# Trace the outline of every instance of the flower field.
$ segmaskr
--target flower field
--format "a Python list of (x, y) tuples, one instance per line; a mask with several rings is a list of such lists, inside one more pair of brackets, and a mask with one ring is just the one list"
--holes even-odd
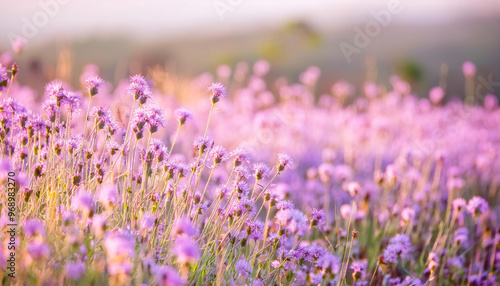
[(86, 70), (79, 87), (55, 80), (48, 83), (38, 99), (15, 79), (23, 70), (14, 65), (0, 66), (0, 242), (0, 276), (2, 285), (388, 285), (496, 285), (500, 280), (500, 113), (497, 98), (491, 94), (479, 99), (474, 93), (475, 65), (467, 61), (463, 67), (465, 101), (452, 99), (444, 86), (433, 87), (427, 94), (413, 94), (410, 84), (393, 75), (388, 84), (368, 81), (359, 87), (342, 80), (331, 80), (331, 93), (318, 95), (315, 88), (322, 71), (313, 66), (305, 70), (297, 83), (284, 78), (269, 80), (270, 63), (262, 60), (250, 65), (240, 63), (234, 70), (224, 65), (215, 78), (207, 73), (189, 81), (190, 103), (184, 103), (173, 94), (162, 93), (147, 76), (134, 75), (114, 87), (93, 70)]

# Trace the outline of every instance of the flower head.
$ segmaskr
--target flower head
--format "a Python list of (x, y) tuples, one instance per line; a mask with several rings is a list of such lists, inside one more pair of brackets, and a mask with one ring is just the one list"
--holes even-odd
[(67, 264), (66, 264), (65, 268), (66, 276), (72, 280), (77, 281), (85, 274), (85, 264), (81, 262), (71, 262)]
[(189, 238), (184, 236), (179, 236), (176, 241), (174, 248), (174, 253), (178, 260), (180, 264), (184, 265), (185, 264), (195, 263), (199, 259), (200, 255), (200, 251), (197, 244)]
[(311, 212), (311, 226), (316, 226), (320, 227), (323, 226), (326, 222), (326, 215), (324, 210), (314, 209)]
[(129, 93), (134, 97), (134, 100), (138, 100), (141, 105), (145, 103), (146, 103), (147, 100), (151, 98), (151, 93), (147, 80), (141, 75), (135, 75), (130, 78), (130, 84), (128, 88)]
[(217, 102), (221, 99), (219, 98), (223, 97), (227, 95), (227, 92), (224, 86), (220, 83), (216, 82), (217, 83), (212, 83), (207, 89), (208, 91), (212, 93), (211, 98), (212, 104), (218, 103)]
[(264, 163), (257, 163), (258, 164), (254, 164), (253, 168), (255, 177), (257, 180), (265, 179), (264, 178), (268, 177), (271, 171), (271, 169)]
[(179, 122), (180, 125), (184, 125), (188, 119), (192, 119), (193, 118), (192, 114), (188, 109), (184, 108), (179, 108), (175, 110), (175, 113)]
[(291, 157), (288, 154), (284, 153), (279, 153), (278, 156), (278, 163), (277, 161), (278, 172), (280, 172), (284, 170), (286, 166), (287, 167), (292, 168), (293, 166), (293, 161)]
[(91, 97), (92, 97), (98, 94), (99, 88), (104, 82), (105, 81), (101, 78), (97, 76), (90, 76), (85, 80), (86, 86), (86, 90), (90, 96)]
[(409, 237), (404, 234), (398, 234), (389, 240), (389, 244), (384, 251), (384, 258), (386, 262), (393, 263), (397, 263), (400, 256), (404, 260), (407, 256), (410, 251), (411, 243)]
[(481, 197), (477, 196), (475, 196), (471, 199), (470, 199), (467, 205), (467, 210), (475, 219), (479, 214), (483, 214), (485, 213), (489, 210), (489, 206), (487, 201)]

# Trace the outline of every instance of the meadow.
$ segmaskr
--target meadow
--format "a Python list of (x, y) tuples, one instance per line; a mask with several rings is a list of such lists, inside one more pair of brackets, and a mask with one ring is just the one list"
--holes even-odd
[[(413, 285), (496, 285), (500, 280), (500, 208), (498, 191), (500, 180), (500, 111), (496, 95), (479, 96), (474, 91), (476, 68), (472, 62), (463, 63), (464, 101), (446, 93), (446, 81), (423, 94), (414, 94), (409, 83), (394, 75), (387, 84), (369, 81), (358, 87), (341, 79), (331, 79), (331, 93), (317, 94), (315, 86), (322, 72), (315, 66), (305, 69), (297, 83), (283, 77), (271, 82), (266, 78), (272, 66), (264, 60), (219, 68), (216, 75), (204, 74), (185, 83), (193, 99), (189, 105), (155, 87), (151, 78), (134, 74), (115, 87), (101, 78), (95, 68), (83, 71), (80, 87), (56, 80), (47, 83), (41, 101), (15, 79), (22, 70), (12, 63), (0, 67), (0, 212), (0, 276), (3, 285)], [(14, 252), (15, 267), (8, 260)], [(16, 232), (9, 232), (14, 221)]]

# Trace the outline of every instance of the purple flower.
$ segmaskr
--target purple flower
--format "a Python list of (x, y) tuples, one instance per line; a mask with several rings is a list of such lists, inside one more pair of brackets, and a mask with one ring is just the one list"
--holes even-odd
[(85, 264), (81, 262), (69, 262), (66, 266), (65, 268), (66, 276), (70, 278), (71, 280), (78, 281), (85, 273)]
[(212, 104), (218, 103), (217, 102), (221, 99), (219, 98), (223, 97), (227, 95), (227, 92), (224, 86), (220, 83), (215, 82), (217, 83), (212, 83), (207, 89), (208, 91), (212, 93), (211, 98)]
[(159, 286), (182, 286), (186, 284), (183, 280), (179, 275), (175, 269), (167, 266), (158, 266), (154, 268), (155, 279)]
[(256, 180), (260, 180), (269, 176), (271, 169), (264, 163), (256, 163), (258, 164), (254, 164), (253, 168), (254, 172), (254, 177), (255, 175)]
[(165, 122), (163, 116), (164, 118), (164, 111), (159, 108), (157, 108), (153, 106), (149, 106), (145, 108), (146, 119), (145, 117), (145, 119), (149, 126), (151, 134), (152, 133), (154, 133), (158, 131), (158, 126), (160, 126), (160, 124), (163, 128)]
[(410, 252), (411, 244), (409, 237), (404, 234), (397, 234), (396, 236), (390, 239), (389, 244), (384, 251), (384, 258), (386, 262), (393, 263), (397, 263), (399, 257), (404, 260)]
[(114, 185), (109, 184), (105, 184), (100, 186), (99, 193), (99, 202), (101, 202), (106, 208), (113, 209), (113, 207), (121, 203), (121, 197), (119, 196), (117, 187)]
[(252, 239), (256, 241), (261, 240), (262, 240), (263, 236), (264, 224), (262, 221), (258, 220), (246, 220), (245, 224), (247, 228), (246, 230), (246, 234), (247, 234), (249, 239)]
[(31, 220), (26, 220), (24, 225), (24, 229), (25, 237), (28, 238), (36, 236), (41, 237), (45, 237), (45, 223), (37, 219), (33, 219)]
[(10, 81), (10, 77), (8, 75), (7, 70), (5, 67), (4, 68), (0, 62), (0, 95), (3, 91), (7, 90), (7, 88), (9, 85)]
[(214, 147), (213, 147), (210, 153), (213, 158), (214, 165), (216, 165), (222, 162), (227, 160), (229, 157), (227, 150), (222, 146), (216, 146)]
[(92, 75), (92, 76), (87, 77), (86, 81), (85, 79), (86, 86), (86, 90), (89, 94), (91, 98), (92, 97), (98, 94), (99, 88), (104, 82), (105, 81), (101, 78), (97, 76)]
[(352, 263), (350, 268), (354, 271), (353, 272), (352, 275), (354, 280), (356, 281), (358, 280), (365, 275), (367, 266), (367, 260), (362, 260), (360, 261), (356, 261)]
[(471, 78), (475, 76), (476, 72), (476, 67), (473, 62), (467, 61), (463, 63), (462, 69), (463, 73), (466, 78)]
[(81, 190), (71, 198), (71, 209), (75, 212), (80, 212), (86, 216), (90, 216), (90, 215), (93, 211), (93, 196), (88, 192)]
[(195, 153), (197, 157), (199, 154), (203, 154), (206, 150), (207, 148), (211, 148), (212, 147), (214, 142), (213, 141), (212, 139), (208, 137), (205, 138), (201, 136), (194, 141), (193, 145), (194, 149), (194, 153)]
[(128, 233), (115, 231), (107, 235), (104, 240), (104, 247), (106, 251), (106, 258), (108, 267), (108, 271), (110, 275), (114, 276), (120, 274), (130, 274), (133, 266), (132, 260), (135, 255), (135, 244), (132, 237)]
[(285, 168), (286, 167), (292, 168), (293, 166), (293, 161), (291, 157), (287, 154), (283, 153), (279, 153), (278, 156), (277, 167), (279, 172), (283, 171)]
[(32, 259), (47, 259), (50, 257), (50, 253), (51, 251), (47, 244), (42, 241), (36, 240), (34, 240), (29, 242), (27, 246), (27, 250), (29, 255)]
[(326, 222), (326, 215), (324, 211), (324, 210), (315, 209), (314, 207), (311, 212), (311, 226), (315, 226), (322, 227)]
[(340, 259), (336, 256), (330, 253), (326, 253), (319, 258), (316, 263), (317, 267), (323, 269), (328, 273), (333, 274), (335, 275), (339, 273), (341, 265)]
[(176, 240), (174, 248), (174, 253), (178, 260), (181, 265), (183, 265), (197, 262), (200, 256), (200, 252), (198, 246), (194, 241), (187, 237), (183, 236), (179, 236)]
[(240, 148), (238, 148), (231, 153), (231, 156), (234, 156), (234, 166), (237, 167), (241, 165), (241, 164), (249, 161), (249, 157), (248, 153), (244, 150)]
[(157, 220), (156, 215), (154, 215), (150, 213), (144, 213), (141, 220), (140, 225), (141, 230), (146, 231), (144, 232), (150, 231), (154, 228), (156, 220)]
[(94, 118), (95, 121), (97, 126), (98, 130), (104, 130), (110, 135), (114, 135), (117, 130), (118, 132), (119, 128), (111, 114), (110, 110), (102, 107), (93, 107), (93, 108), (89, 113), (89, 118)]
[(135, 75), (130, 78), (130, 84), (128, 88), (129, 93), (134, 97), (134, 100), (138, 100), (141, 105), (146, 103), (147, 100), (151, 98), (151, 92), (147, 81), (143, 76), (139, 75)]
[(225, 185), (221, 185), (223, 186), (219, 186), (216, 190), (217, 196), (221, 199), (223, 199), (230, 191), (230, 189)]
[(467, 228), (463, 227), (461, 227), (455, 231), (454, 237), (454, 241), (457, 246), (466, 246), (468, 239), (469, 232)]
[(196, 232), (196, 231), (190, 219), (186, 217), (181, 217), (176, 220), (173, 227), (171, 231), (171, 235), (175, 236), (177, 235), (194, 236)]
[(467, 207), (467, 203), (465, 199), (461, 198), (458, 198), (453, 200), (452, 205), (454, 213), (458, 214), (460, 212)]
[(188, 109), (184, 108), (179, 108), (175, 110), (175, 113), (179, 122), (180, 126), (181, 125), (185, 124), (188, 119), (192, 119), (193, 118), (192, 114)]
[(475, 218), (480, 214), (483, 214), (489, 211), (489, 206), (486, 200), (481, 197), (477, 196), (474, 196), (473, 198), (469, 200), (467, 207), (467, 211)]
[(243, 259), (241, 259), (235, 263), (235, 268), (236, 272), (243, 276), (243, 277), (248, 278), (250, 275), (252, 271), (252, 270), (251, 266), (249, 262)]
[(281, 201), (277, 202), (276, 207), (278, 210), (286, 210), (293, 209), (294, 207), (294, 203), (292, 201), (286, 200), (279, 200)]

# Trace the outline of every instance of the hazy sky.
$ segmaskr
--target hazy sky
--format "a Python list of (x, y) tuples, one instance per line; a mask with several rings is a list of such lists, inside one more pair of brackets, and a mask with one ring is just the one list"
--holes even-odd
[(404, 10), (393, 17), (396, 21), (410, 21), (424, 24), (439, 21), (444, 21), (461, 15), (484, 16), (500, 14), (500, 0), (494, 0), (333, 0), (106, 0), (21, 0), (17, 1), (7, 0), (0, 0), (0, 45), (5, 45), (8, 41), (8, 35), (24, 36), (33, 42), (50, 40), (56, 37), (77, 37), (88, 34), (106, 36), (111, 32), (130, 33), (140, 36), (151, 36), (160, 30), (163, 37), (196, 34), (211, 34), (253, 29), (279, 23), (291, 19), (306, 19), (321, 28), (344, 24), (348, 21), (358, 21), (372, 16), (369, 12), (385, 10), (390, 1), (399, 1)]

